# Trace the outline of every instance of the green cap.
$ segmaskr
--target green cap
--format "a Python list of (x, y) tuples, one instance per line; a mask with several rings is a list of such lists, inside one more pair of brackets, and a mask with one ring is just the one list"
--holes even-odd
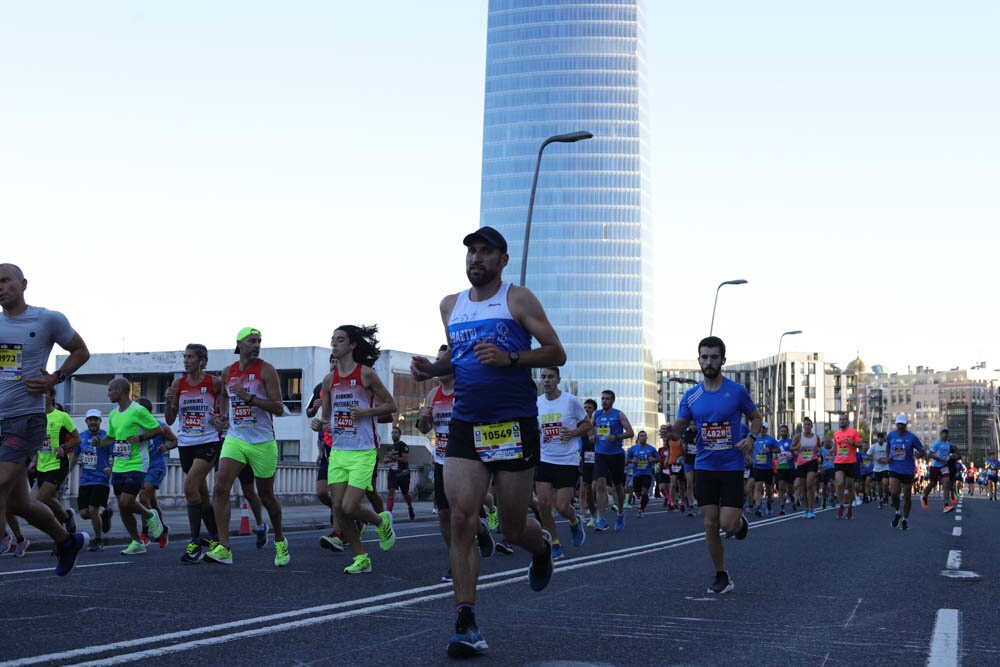
[[(254, 335), (261, 336), (261, 331), (255, 328), (251, 327), (243, 327), (238, 333), (236, 339), (237, 343), (249, 336)], [(238, 344), (233, 353), (238, 353), (240, 352)]]

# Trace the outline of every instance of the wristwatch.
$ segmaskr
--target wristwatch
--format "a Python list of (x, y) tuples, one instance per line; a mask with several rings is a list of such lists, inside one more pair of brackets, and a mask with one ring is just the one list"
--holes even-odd
[(519, 360), (520, 356), (518, 351), (511, 351), (508, 353), (510, 364), (512, 367), (516, 366)]
[(63, 371), (59, 370), (55, 373), (58, 379), (58, 383), (62, 383), (63, 382), (67, 379), (67, 376)]

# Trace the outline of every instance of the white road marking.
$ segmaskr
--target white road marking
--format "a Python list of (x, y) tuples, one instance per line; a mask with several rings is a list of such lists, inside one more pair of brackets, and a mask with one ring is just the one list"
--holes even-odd
[(960, 568), (962, 559), (960, 550), (950, 550), (948, 555), (947, 560), (946, 568), (950, 570), (956, 570)]
[(953, 529), (953, 533), (952, 533), (954, 537), (960, 537), (962, 533), (962, 528), (960, 527), (954, 527)]
[(956, 521), (958, 522), (962, 521), (962, 516), (960, 515), (956, 515), (955, 518)]
[(927, 663), (927, 667), (956, 667), (960, 665), (959, 658), (959, 611), (952, 609), (939, 609), (937, 613), (930, 646), (930, 653)]

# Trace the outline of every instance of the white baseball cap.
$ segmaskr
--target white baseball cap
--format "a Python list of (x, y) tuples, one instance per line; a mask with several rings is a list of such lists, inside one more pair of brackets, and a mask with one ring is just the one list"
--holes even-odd
[(898, 414), (895, 420), (896, 425), (897, 424), (904, 424), (904, 425), (908, 423), (908, 420), (906, 415), (902, 413), (901, 413), (899, 414)]
[(100, 410), (96, 409), (89, 409), (85, 414), (85, 419), (88, 419), (94, 417), (101, 419), (102, 415)]

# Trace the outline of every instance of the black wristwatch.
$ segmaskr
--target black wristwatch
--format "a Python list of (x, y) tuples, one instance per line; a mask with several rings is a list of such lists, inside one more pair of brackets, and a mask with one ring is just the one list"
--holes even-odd
[(67, 378), (67, 376), (63, 371), (59, 370), (55, 373), (58, 379), (58, 383), (63, 383)]
[(520, 356), (518, 351), (510, 351), (508, 354), (511, 366), (512, 367), (517, 366)]

